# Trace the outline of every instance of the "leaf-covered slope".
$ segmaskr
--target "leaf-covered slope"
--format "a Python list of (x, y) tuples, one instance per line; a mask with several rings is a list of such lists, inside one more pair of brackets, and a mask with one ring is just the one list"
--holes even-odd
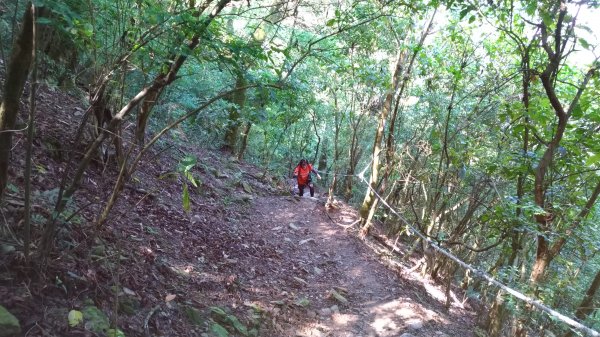
[[(116, 173), (115, 163), (97, 164), (87, 173), (83, 187), (71, 204), (60, 230), (57, 253), (50, 257), (50, 267), (39, 274), (41, 278), (32, 278), (9, 242), (3, 243), (3, 252), (0, 292), (2, 302), (20, 321), (23, 331), (29, 331), (28, 336), (61, 335), (122, 333), (127, 336), (227, 336), (396, 336), (406, 332), (418, 336), (444, 335), (469, 336), (473, 325), (472, 315), (459, 300), (453, 300), (450, 312), (444, 312), (445, 295), (433, 285), (424, 283), (412, 274), (384, 267), (378, 256), (390, 257), (381, 247), (373, 250), (345, 227), (355, 221), (355, 211), (341, 204), (328, 211), (321, 199), (290, 197), (284, 182), (279, 183), (259, 168), (239, 162), (220, 153), (185, 145), (184, 134), (167, 140), (148, 156), (134, 175), (105, 225), (97, 230), (92, 222), (98, 213), (98, 201), (107, 198)], [(74, 122), (83, 113), (78, 99), (44, 87), (40, 94), (40, 117), (35, 141), (34, 216), (37, 234), (56, 196), (56, 186), (64, 171), (61, 161), (72, 151), (79, 151), (65, 135), (73, 134)], [(17, 220), (22, 211), (21, 193), (23, 153), (16, 147), (10, 173), (11, 187), (3, 211), (8, 220)], [(182, 191), (191, 176), (198, 187), (188, 182), (190, 211), (184, 211)], [(198, 158), (184, 175), (178, 167), (184, 157)], [(70, 310), (81, 312), (84, 321), (69, 327)]]

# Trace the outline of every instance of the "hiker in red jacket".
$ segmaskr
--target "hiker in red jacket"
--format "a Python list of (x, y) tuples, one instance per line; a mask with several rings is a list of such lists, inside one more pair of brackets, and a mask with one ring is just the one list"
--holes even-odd
[(301, 159), (297, 166), (294, 170), (294, 178), (297, 178), (298, 185), (299, 191), (299, 196), (303, 196), (305, 186), (309, 186), (311, 197), (314, 197), (314, 186), (312, 182), (311, 176), (311, 172), (315, 172), (317, 179), (321, 178), (317, 171), (313, 168), (311, 164), (308, 163), (306, 159)]

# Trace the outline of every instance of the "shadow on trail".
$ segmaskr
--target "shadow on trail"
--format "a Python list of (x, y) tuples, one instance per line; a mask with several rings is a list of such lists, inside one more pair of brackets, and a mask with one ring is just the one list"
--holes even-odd
[[(283, 287), (279, 294), (294, 300), (307, 299), (310, 305), (295, 307), (294, 316), (284, 328), (286, 336), (330, 336), (334, 337), (383, 336), (399, 336), (406, 332), (416, 336), (472, 336), (472, 314), (462, 308), (456, 300), (448, 313), (444, 310), (445, 296), (438, 286), (411, 276), (405, 277), (385, 266), (373, 251), (353, 234), (344, 229), (355, 221), (355, 214), (348, 208), (338, 209), (327, 214), (322, 200), (317, 198), (265, 197), (254, 202), (256, 216), (261, 218), (262, 229), (267, 232), (265, 244), (272, 245), (279, 254), (279, 259), (267, 275), (257, 277), (258, 283), (265, 283), (269, 279)], [(334, 291), (343, 293), (342, 299), (331, 296)]]

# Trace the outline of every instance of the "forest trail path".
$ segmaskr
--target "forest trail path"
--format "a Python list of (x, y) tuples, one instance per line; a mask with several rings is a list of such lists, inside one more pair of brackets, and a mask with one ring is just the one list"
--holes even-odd
[[(424, 282), (416, 275), (403, 275), (384, 266), (373, 250), (355, 235), (345, 229), (357, 218), (353, 209), (343, 207), (327, 212), (323, 201), (316, 198), (302, 197), (264, 196), (253, 200), (252, 207), (255, 234), (262, 236), (265, 244), (274, 247), (276, 256), (263, 258), (263, 262), (268, 271), (251, 280), (250, 285), (271, 285), (268, 296), (281, 303), (293, 303), (283, 321), (274, 324), (282, 336), (329, 336), (333, 337), (418, 336), (473, 336), (473, 313), (462, 308), (456, 300), (448, 313), (444, 311), (445, 296), (438, 286)], [(331, 294), (334, 290), (344, 297), (337, 300)]]

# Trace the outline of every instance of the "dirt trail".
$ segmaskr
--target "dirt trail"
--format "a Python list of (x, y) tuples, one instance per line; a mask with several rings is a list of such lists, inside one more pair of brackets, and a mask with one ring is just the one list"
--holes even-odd
[[(98, 331), (104, 331), (109, 319), (129, 336), (214, 336), (216, 321), (228, 328), (227, 336), (240, 336), (240, 320), (252, 333), (247, 336), (273, 337), (328, 336), (332, 337), (445, 336), (473, 336), (474, 312), (461, 307), (460, 300), (455, 300), (449, 312), (444, 311), (445, 296), (438, 287), (403, 269), (385, 267), (380, 254), (373, 250), (374, 242), (358, 240), (353, 229), (346, 228), (356, 220), (355, 211), (341, 203), (337, 209), (326, 211), (323, 198), (298, 198), (282, 195), (284, 186), (275, 187), (275, 179), (255, 174), (257, 167), (233, 160), (226, 154), (167, 139), (165, 144), (140, 165), (141, 169), (126, 187), (106, 225), (98, 232), (93, 222), (100, 209), (91, 207), (63, 226), (57, 236), (57, 248), (51, 257), (51, 266), (40, 278), (32, 279), (9, 241), (0, 243), (14, 251), (0, 256), (0, 302), (18, 318), (27, 336), (105, 336), (103, 332), (90, 332), (91, 320), (71, 328), (66, 318), (70, 310), (94, 309)], [(39, 94), (40, 119), (37, 123), (34, 159), (38, 171), (33, 180), (36, 209), (52, 209), (57, 183), (62, 177), (66, 150), (78, 147), (68, 139), (79, 123), (72, 121), (84, 111), (77, 98), (41, 86)], [(74, 201), (78, 207), (107, 199), (118, 171), (115, 166), (96, 166), (86, 172), (86, 179)], [(173, 174), (183, 153), (195, 155), (203, 161), (192, 170), (202, 186), (190, 190), (191, 212), (182, 210), (182, 177)], [(7, 225), (14, 224), (12, 231), (18, 231), (22, 203), (18, 192), (9, 194), (12, 203), (0, 209)], [(24, 153), (19, 146), (13, 156), (9, 177), (15, 190), (22, 192)], [(15, 144), (24, 143), (24, 135), (16, 134)], [(226, 314), (215, 314), (215, 308), (226, 310)], [(43, 221), (34, 224), (39, 234)], [(338, 300), (331, 296), (333, 289), (339, 293)]]
[[(288, 322), (277, 325), (282, 336), (329, 336), (333, 337), (410, 336), (473, 336), (473, 315), (455, 303), (449, 313), (444, 313), (445, 296), (439, 287), (418, 280), (410, 275), (404, 276), (384, 266), (375, 253), (352, 233), (345, 229), (357, 218), (353, 211), (347, 208), (338, 209), (327, 214), (322, 200), (305, 197), (301, 198), (273, 196), (264, 196), (253, 201), (254, 221), (260, 225), (255, 230), (258, 235), (262, 232), (267, 245), (272, 245), (278, 254), (277, 258), (266, 257), (265, 262), (270, 271), (251, 280), (251, 284), (272, 284), (274, 300), (300, 302), (307, 298), (306, 306), (296, 305), (287, 318)], [(331, 294), (332, 290), (339, 292), (348, 291), (343, 296), (347, 301), (335, 299)]]

